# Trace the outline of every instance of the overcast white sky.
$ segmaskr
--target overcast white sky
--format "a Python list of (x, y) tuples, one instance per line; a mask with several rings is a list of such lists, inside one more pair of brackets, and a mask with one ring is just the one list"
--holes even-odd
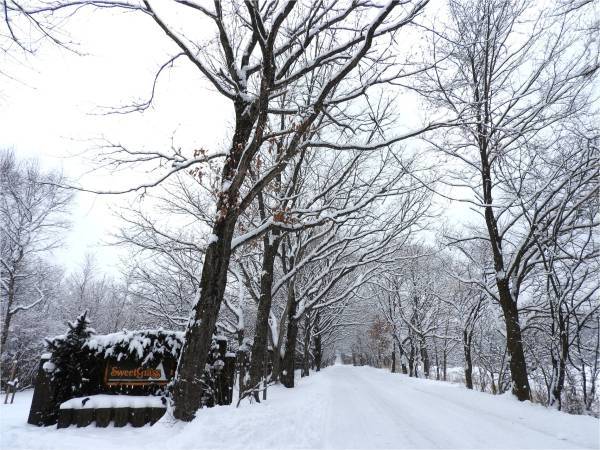
[[(66, 27), (86, 55), (80, 56), (45, 44), (35, 56), (19, 62), (5, 58), (2, 68), (19, 82), (0, 76), (0, 102), (1, 146), (14, 149), (18, 156), (39, 158), (45, 167), (62, 169), (67, 175), (86, 187), (108, 189), (126, 185), (146, 176), (142, 171), (107, 176), (106, 172), (88, 173), (93, 166), (84, 152), (94, 148), (101, 137), (135, 146), (152, 148), (170, 146), (172, 136), (176, 145), (185, 148), (210, 148), (221, 144), (228, 128), (229, 104), (209, 89), (207, 84), (186, 64), (180, 64), (170, 72), (165, 72), (158, 86), (155, 107), (143, 114), (97, 116), (101, 106), (116, 106), (144, 98), (149, 94), (156, 69), (168, 59), (170, 44), (147, 18), (136, 18), (132, 14), (98, 12), (81, 14)], [(109, 264), (116, 259), (118, 252), (102, 245), (117, 224), (109, 209), (118, 209), (124, 198), (79, 193), (74, 211), (74, 224), (64, 249), (56, 254), (57, 258), (71, 267), (81, 261), (86, 251), (98, 252), (101, 262)]]
[[(94, 167), (87, 158), (101, 137), (138, 147), (163, 148), (170, 146), (172, 136), (177, 147), (212, 149), (226, 144), (224, 140), (230, 127), (230, 105), (211, 89), (193, 68), (182, 60), (173, 70), (163, 73), (156, 92), (154, 106), (143, 114), (115, 115), (97, 115), (101, 106), (116, 106), (144, 98), (149, 94), (155, 70), (173, 54), (173, 47), (149, 18), (128, 13), (96, 12), (83, 12), (64, 27), (86, 55), (80, 56), (48, 44), (41, 47), (36, 55), (25, 60), (3, 62), (3, 70), (15, 77), (18, 82), (0, 76), (0, 102), (1, 146), (15, 149), (16, 155), (39, 158), (45, 167), (62, 169), (65, 174), (88, 188), (115, 189), (132, 183), (147, 176), (141, 170), (109, 175), (105, 172), (88, 173)], [(99, 261), (110, 271), (116, 264), (121, 251), (105, 246), (118, 222), (111, 214), (111, 209), (117, 209), (128, 199), (79, 193), (74, 211), (72, 231), (68, 234), (65, 247), (56, 253), (56, 257), (70, 268), (80, 263), (88, 250), (97, 253)]]

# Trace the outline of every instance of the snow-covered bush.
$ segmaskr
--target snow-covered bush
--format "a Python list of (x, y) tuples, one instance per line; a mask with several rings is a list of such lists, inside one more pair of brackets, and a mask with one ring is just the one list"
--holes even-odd
[(96, 362), (92, 354), (84, 347), (86, 342), (95, 332), (90, 326), (86, 311), (73, 322), (67, 323), (70, 329), (66, 334), (46, 340), (48, 351), (52, 353), (50, 360), (44, 364), (44, 369), (50, 374), (52, 382), (56, 386), (54, 400), (57, 405), (71, 398), (96, 392), (98, 384), (96, 377)]
[[(96, 334), (89, 324), (86, 312), (69, 325), (69, 330), (66, 334), (46, 339), (50, 359), (43, 365), (43, 369), (49, 374), (56, 387), (53, 403), (58, 405), (71, 398), (102, 393), (117, 393), (133, 395), (167, 395), (167, 385), (157, 383), (107, 386), (102, 381), (103, 367), (111, 361), (132, 363), (143, 368), (156, 366), (163, 363), (168, 372), (167, 379), (172, 377), (185, 337), (184, 332), (159, 329), (153, 330), (123, 331), (104, 335)], [(210, 353), (201, 382), (203, 390), (202, 405), (209, 407), (219, 404), (228, 403), (231, 399), (230, 384), (228, 378), (223, 376), (225, 367), (228, 342), (225, 337), (214, 335)]]
[(115, 359), (120, 362), (123, 359), (129, 359), (141, 364), (142, 366), (159, 361), (166, 357), (177, 359), (184, 341), (184, 333), (180, 331), (174, 331), (160, 329), (154, 330), (123, 331), (104, 335), (94, 335), (84, 342), (84, 347), (96, 356), (104, 359), (109, 358)]

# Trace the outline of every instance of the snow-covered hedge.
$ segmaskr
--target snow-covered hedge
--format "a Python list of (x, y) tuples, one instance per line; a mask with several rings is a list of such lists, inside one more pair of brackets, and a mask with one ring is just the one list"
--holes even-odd
[[(147, 402), (159, 402), (161, 396), (168, 395), (168, 382), (175, 372), (176, 365), (186, 337), (182, 331), (152, 330), (125, 331), (99, 336), (89, 325), (85, 312), (70, 324), (66, 334), (46, 339), (48, 352), (44, 356), (38, 376), (51, 388), (43, 395), (32, 409), (36, 418), (32, 423), (48, 425), (56, 422), (60, 405), (94, 404), (98, 401), (117, 401), (120, 393), (133, 397), (128, 400), (135, 403), (135, 396), (153, 396), (158, 399)], [(214, 335), (204, 371), (199, 382), (202, 389), (202, 404), (209, 407), (218, 404), (227, 404), (231, 402), (235, 363), (235, 354), (228, 351), (228, 341), (224, 336)], [(130, 368), (159, 368), (162, 374), (159, 382), (150, 381), (142, 383), (130, 379), (112, 381), (107, 374), (121, 364), (126, 372)]]
[(74, 397), (104, 393), (114, 393), (142, 395), (161, 395), (165, 393), (164, 385), (149, 384), (145, 385), (120, 385), (108, 386), (104, 384), (103, 375), (106, 360), (125, 361), (143, 367), (155, 366), (160, 363), (168, 365), (173, 371), (184, 341), (184, 333), (180, 331), (172, 331), (160, 329), (150, 330), (125, 331), (104, 335), (96, 334), (90, 326), (84, 313), (74, 322), (69, 324), (70, 329), (67, 334), (46, 339), (49, 352), (49, 360), (43, 364), (43, 368), (50, 376), (57, 387), (56, 402), (60, 403)]
[(99, 356), (103, 358), (113, 358), (120, 362), (123, 359), (130, 359), (140, 363), (143, 366), (150, 364), (162, 359), (167, 356), (177, 360), (184, 341), (184, 333), (180, 331), (170, 331), (159, 329), (153, 330), (125, 331), (104, 335), (91, 335), (84, 344), (84, 348), (86, 348), (93, 352), (95, 356)]

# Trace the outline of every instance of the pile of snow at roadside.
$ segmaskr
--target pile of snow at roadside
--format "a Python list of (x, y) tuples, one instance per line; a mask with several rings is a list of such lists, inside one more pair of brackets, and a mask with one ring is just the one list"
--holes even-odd
[(298, 380), (294, 390), (275, 385), (269, 388), (267, 401), (260, 404), (243, 403), (237, 410), (234, 405), (201, 410), (194, 421), (188, 424), (175, 422), (167, 414), (155, 426), (114, 428), (99, 428), (95, 427), (59, 429), (52, 427), (40, 428), (26, 424), (32, 392), (17, 392), (14, 405), (0, 405), (0, 448), (13, 449), (125, 449), (129, 450), (223, 448), (444, 448), (600, 448), (599, 421), (593, 417), (570, 415), (526, 402), (522, 403), (509, 396), (497, 396), (468, 390), (459, 385), (429, 380), (415, 379), (374, 368), (336, 365)]

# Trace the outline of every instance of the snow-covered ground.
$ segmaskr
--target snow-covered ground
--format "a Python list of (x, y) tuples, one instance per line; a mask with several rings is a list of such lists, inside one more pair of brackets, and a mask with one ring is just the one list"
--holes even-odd
[(297, 388), (289, 390), (279, 386), (269, 389), (269, 399), (267, 403), (215, 408), (200, 411), (196, 420), (189, 424), (172, 423), (166, 417), (153, 427), (98, 428), (94, 427), (61, 429), (55, 427), (39, 428), (25, 424), (32, 392), (17, 393), (14, 405), (0, 405), (0, 448), (5, 449), (141, 449), (254, 448), (600, 448), (599, 421), (591, 417), (574, 416), (526, 403), (520, 403), (509, 396), (496, 396), (467, 390), (456, 384), (417, 379), (372, 368), (335, 365), (309, 377), (299, 380)]

